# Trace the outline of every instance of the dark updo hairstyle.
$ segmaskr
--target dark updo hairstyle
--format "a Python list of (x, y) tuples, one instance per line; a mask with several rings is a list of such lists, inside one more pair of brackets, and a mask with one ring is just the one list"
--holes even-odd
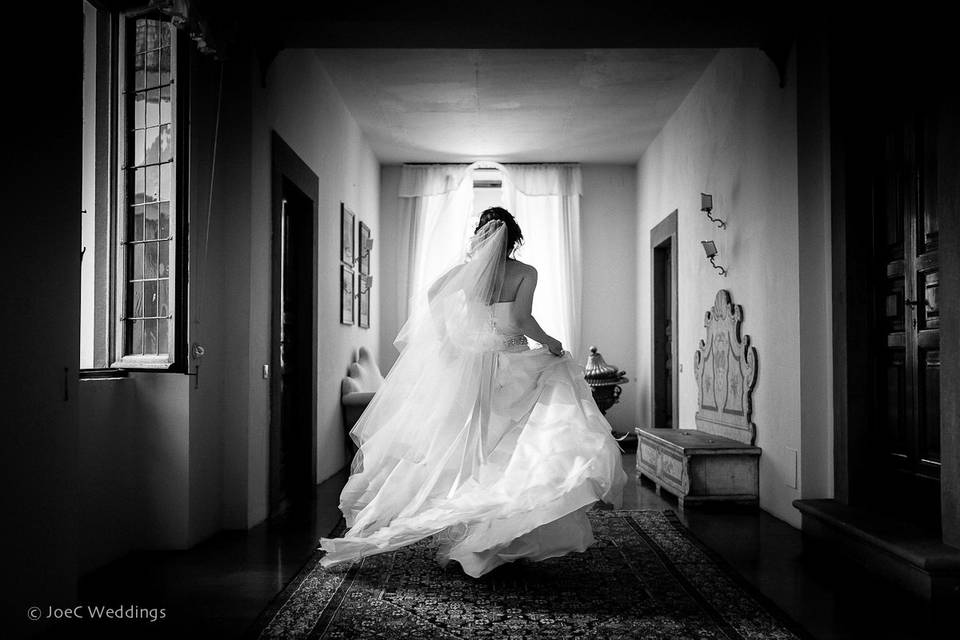
[(474, 233), (476, 234), (483, 226), (493, 220), (498, 220), (502, 222), (506, 225), (507, 231), (508, 255), (512, 254), (515, 249), (523, 244), (523, 235), (521, 230), (513, 215), (505, 209), (498, 206), (488, 208), (482, 212), (477, 226)]

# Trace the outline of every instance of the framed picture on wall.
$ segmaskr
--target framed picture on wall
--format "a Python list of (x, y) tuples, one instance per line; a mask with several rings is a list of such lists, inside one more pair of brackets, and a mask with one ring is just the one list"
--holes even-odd
[(346, 207), (344, 203), (341, 203), (341, 261), (352, 266), (354, 259), (354, 226), (355, 214)]
[(352, 325), (354, 322), (354, 275), (352, 269), (345, 265), (341, 265), (341, 324)]
[(360, 258), (359, 271), (362, 274), (370, 274), (370, 259), (371, 247), (368, 247), (371, 235), (370, 229), (362, 220), (359, 224), (359, 236), (358, 249)]
[(361, 288), (359, 295), (359, 319), (358, 323), (361, 328), (370, 328), (370, 293), (368, 289)]

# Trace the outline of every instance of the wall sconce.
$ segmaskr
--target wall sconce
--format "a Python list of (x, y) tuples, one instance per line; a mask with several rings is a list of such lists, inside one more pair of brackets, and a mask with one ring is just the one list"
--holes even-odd
[(711, 264), (715, 269), (719, 270), (722, 276), (726, 277), (727, 271), (725, 268), (715, 263), (715, 257), (718, 253), (716, 246), (714, 241), (700, 241), (703, 247), (707, 258), (708, 258)]
[(359, 298), (360, 294), (368, 293), (372, 289), (373, 283), (373, 276), (365, 274), (358, 274), (358, 285), (359, 285), (357, 293), (353, 296)]
[(352, 263), (356, 264), (368, 256), (369, 256), (372, 250), (373, 246), (374, 238), (366, 238), (364, 245), (360, 247), (360, 250), (357, 256)]
[(715, 218), (712, 215), (713, 204), (712, 199), (712, 195), (701, 193), (701, 211), (705, 213), (708, 219), (713, 222), (717, 223), (719, 228), (726, 228), (726, 224), (723, 220)]

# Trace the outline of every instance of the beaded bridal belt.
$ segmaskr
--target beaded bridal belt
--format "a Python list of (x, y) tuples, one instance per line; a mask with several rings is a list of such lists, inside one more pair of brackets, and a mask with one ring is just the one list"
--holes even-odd
[(502, 349), (508, 351), (521, 351), (529, 349), (528, 342), (526, 336), (522, 334), (516, 335), (502, 335)]

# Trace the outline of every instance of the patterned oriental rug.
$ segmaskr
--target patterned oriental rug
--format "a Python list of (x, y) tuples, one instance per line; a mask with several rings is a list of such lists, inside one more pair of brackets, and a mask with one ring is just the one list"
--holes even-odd
[(586, 551), (539, 562), (521, 561), (504, 565), (476, 580), (465, 575), (454, 561), (444, 570), (433, 560), (437, 542), (431, 538), (399, 550), (324, 569), (317, 562), (324, 552), (318, 551), (251, 628), (251, 637), (268, 638), (384, 639), (535, 638), (777, 639), (809, 637), (687, 530), (672, 511), (589, 511), (597, 543)]

